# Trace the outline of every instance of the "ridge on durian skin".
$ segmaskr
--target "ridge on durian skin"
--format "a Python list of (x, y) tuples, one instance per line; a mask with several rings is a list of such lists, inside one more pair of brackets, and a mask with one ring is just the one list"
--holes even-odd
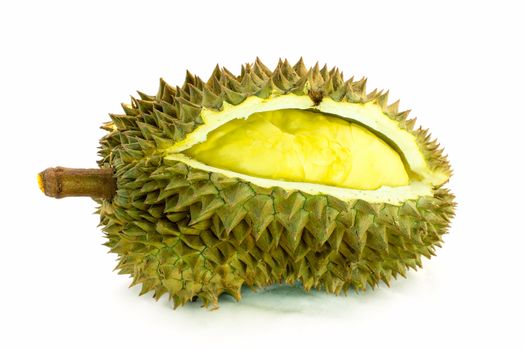
[(183, 153), (189, 156), (211, 166), (269, 179), (296, 181), (367, 190), (375, 190), (382, 186), (404, 186), (408, 184), (409, 178), (399, 155), (384, 141), (363, 127), (332, 116), (303, 110), (278, 110), (269, 112), (255, 113), (245, 119), (234, 119), (207, 134), (207, 140), (193, 146)]
[[(366, 93), (366, 80), (344, 79), (339, 69), (316, 65), (308, 70), (301, 59), (294, 65), (281, 59), (273, 71), (257, 59), (254, 63), (243, 65), (238, 76), (218, 66), (206, 81), (188, 72), (182, 86), (172, 86), (161, 80), (157, 95), (142, 94), (123, 105), (123, 113), (110, 115), (112, 121), (101, 126), (109, 133), (101, 140), (99, 166), (115, 171), (116, 193), (110, 198), (98, 198), (100, 221), (106, 236), (106, 246), (118, 256), (117, 271), (131, 276), (133, 285), (141, 285), (141, 294), (151, 292), (156, 300), (166, 294), (176, 308), (198, 298), (205, 306), (217, 307), (219, 296), (226, 293), (240, 300), (242, 285), (255, 289), (276, 283), (300, 284), (305, 290), (317, 289), (336, 294), (373, 288), (383, 282), (389, 286), (394, 279), (422, 266), (422, 257), (431, 258), (442, 243), (454, 214), (454, 196), (444, 185), (452, 172), (442, 149), (426, 130), (414, 128), (414, 119), (408, 119), (408, 111), (398, 112), (399, 103), (388, 104), (388, 94), (376, 91)], [(233, 119), (243, 120), (255, 113), (284, 109), (308, 110), (354, 121), (385, 141), (402, 159), (409, 181), (408, 186), (360, 190), (313, 184), (309, 188), (288, 186), (290, 182), (267, 179), (262, 183), (217, 167), (202, 167), (183, 153), (206, 139), (207, 135)]]

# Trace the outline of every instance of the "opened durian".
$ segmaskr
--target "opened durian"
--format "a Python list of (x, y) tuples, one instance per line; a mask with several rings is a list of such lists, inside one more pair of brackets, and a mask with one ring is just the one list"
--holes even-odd
[(407, 119), (408, 112), (397, 112), (398, 102), (387, 106), (387, 93), (365, 91), (365, 79), (345, 81), (338, 69), (318, 68), (306, 69), (301, 59), (294, 67), (282, 60), (272, 72), (257, 59), (255, 63), (244, 65), (239, 76), (217, 67), (207, 82), (188, 73), (183, 86), (173, 88), (162, 80), (156, 97), (140, 93), (140, 98), (123, 105), (125, 114), (113, 114), (103, 128), (109, 132), (101, 141), (99, 169), (50, 168), (39, 174), (40, 187), (46, 194), (57, 198), (82, 195), (93, 197), (99, 204), (99, 212), (108, 247), (119, 256), (118, 270), (133, 277), (133, 285), (142, 284), (142, 293), (153, 291), (156, 299), (167, 293), (177, 307), (198, 298), (207, 306), (217, 306), (219, 295), (227, 293), (239, 300), (243, 285), (255, 288), (277, 283), (301, 284), (306, 291), (315, 288), (338, 294), (352, 288), (360, 291), (405, 274), (407, 269), (421, 267), (421, 256), (430, 257), (441, 243), (454, 212), (454, 197), (444, 186), (451, 174), (450, 166), (438, 145), (424, 129), (414, 129), (414, 119)]

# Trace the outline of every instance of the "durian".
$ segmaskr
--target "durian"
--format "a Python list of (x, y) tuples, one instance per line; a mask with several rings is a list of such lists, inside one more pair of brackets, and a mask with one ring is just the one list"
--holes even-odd
[(243, 285), (254, 289), (277, 283), (299, 284), (306, 290), (313, 288), (337, 293), (376, 287), (381, 280), (389, 286), (391, 280), (421, 266), (421, 257), (430, 258), (440, 244), (454, 214), (454, 196), (444, 187), (451, 175), (450, 166), (439, 145), (425, 129), (414, 129), (414, 119), (408, 119), (408, 111), (398, 112), (398, 102), (388, 104), (388, 92), (366, 92), (366, 80), (345, 79), (337, 68), (320, 67), (306, 68), (302, 60), (293, 65), (281, 60), (273, 72), (258, 59), (254, 63), (243, 65), (239, 76), (217, 66), (207, 82), (188, 72), (183, 85), (174, 87), (161, 80), (157, 95), (141, 94), (123, 106), (124, 114), (110, 114), (111, 120), (101, 127), (109, 132), (101, 139), (99, 169), (50, 168), (39, 174), (40, 187), (46, 194), (58, 198), (75, 195), (92, 196), (98, 203), (98, 213), (110, 250), (118, 255), (120, 273), (132, 275), (132, 285), (141, 284), (141, 294), (152, 291), (156, 299), (167, 293), (176, 307), (198, 298), (206, 306), (216, 307), (220, 294), (227, 293), (239, 301)]

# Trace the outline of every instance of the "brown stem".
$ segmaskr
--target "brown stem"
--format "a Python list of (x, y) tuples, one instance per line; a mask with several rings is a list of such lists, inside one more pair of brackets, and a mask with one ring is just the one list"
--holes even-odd
[(49, 168), (38, 174), (38, 182), (41, 190), (48, 196), (56, 198), (60, 198), (76, 196), (86, 196), (95, 198), (108, 199), (112, 198), (116, 191), (116, 180), (113, 175), (113, 168), (89, 169), (79, 169), (59, 167), (54, 168)]

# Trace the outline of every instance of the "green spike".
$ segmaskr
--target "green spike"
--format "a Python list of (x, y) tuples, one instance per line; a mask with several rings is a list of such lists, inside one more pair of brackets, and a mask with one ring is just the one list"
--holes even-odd
[(203, 92), (202, 103), (203, 107), (211, 109), (219, 110), (222, 108), (223, 100), (220, 96), (214, 93), (206, 86), (203, 87)]
[(180, 120), (184, 121), (185, 122), (192, 121), (196, 120), (199, 115), (200, 115), (201, 107), (190, 102), (190, 101), (186, 100), (183, 98), (179, 98), (175, 99), (180, 103)]
[(233, 105), (237, 105), (244, 101), (245, 100), (247, 96), (245, 94), (236, 92), (224, 86), (222, 88), (222, 93), (223, 91), (225, 101)]
[(299, 60), (293, 67), (294, 70), (297, 75), (303, 78), (307, 76), (308, 75), (308, 71), (305, 65), (302, 56)]
[(263, 64), (259, 57), (257, 57), (254, 66), (257, 73), (261, 78), (265, 76), (266, 78), (271, 76), (272, 75), (272, 71)]

